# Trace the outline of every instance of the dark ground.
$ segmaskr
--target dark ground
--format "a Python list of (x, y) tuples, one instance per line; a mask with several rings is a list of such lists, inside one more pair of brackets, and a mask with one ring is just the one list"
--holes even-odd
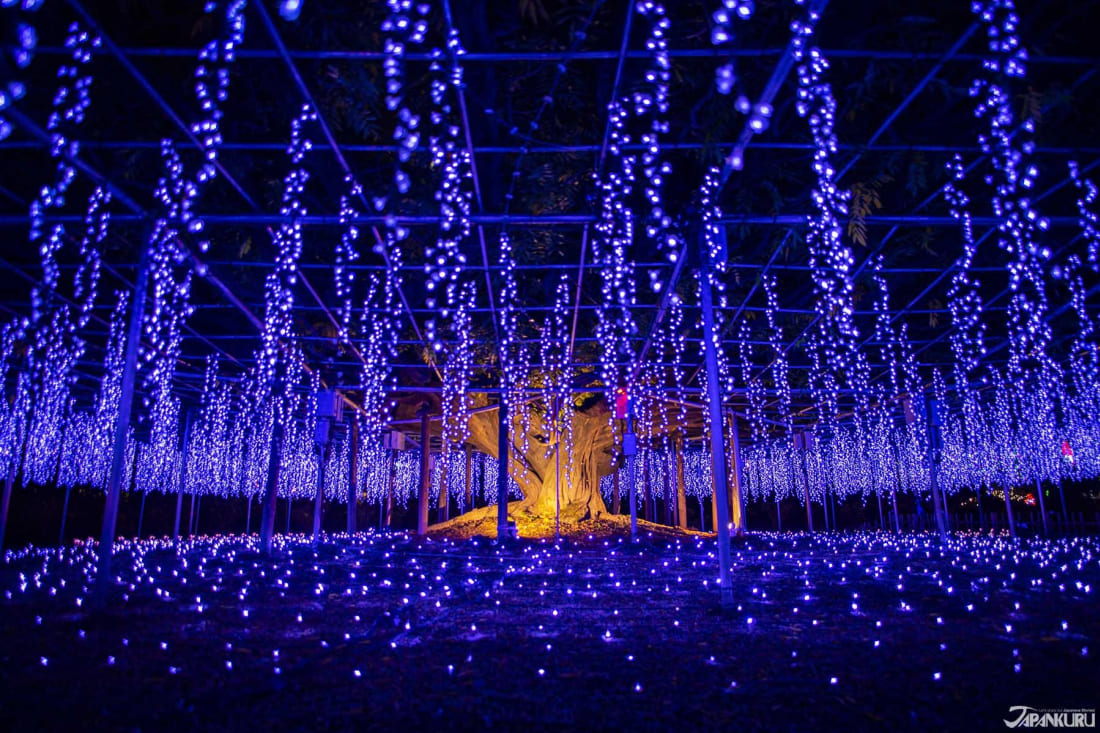
[(1021, 542), (974, 536), (957, 539), (942, 553), (930, 536), (867, 534), (756, 534), (734, 543), (734, 609), (720, 610), (714, 582), (713, 538), (651, 538), (635, 546), (615, 537), (561, 543), (527, 542), (500, 553), (488, 539), (416, 542), (403, 535), (332, 537), (314, 552), (307, 537), (290, 536), (272, 560), (259, 557), (250, 538), (216, 537), (186, 542), (178, 555), (169, 542), (126, 543), (116, 567), (123, 582), (105, 613), (89, 611), (90, 548), (12, 552), (0, 566), (0, 729), (7, 730), (387, 730), (554, 730), (1004, 730), (1010, 706), (1094, 708), (1100, 700), (1100, 620), (1096, 598), (1100, 582), (1100, 542), (1095, 538)]

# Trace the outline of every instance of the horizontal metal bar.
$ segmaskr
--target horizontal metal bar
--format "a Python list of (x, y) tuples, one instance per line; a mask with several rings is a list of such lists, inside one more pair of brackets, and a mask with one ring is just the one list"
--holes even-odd
[[(581, 61), (618, 60), (619, 50), (600, 50), (578, 51), (561, 50), (545, 52), (469, 52), (462, 56), (462, 63), (475, 63)], [(855, 59), (921, 61), (942, 61), (945, 51), (918, 52), (891, 50), (833, 48), (821, 50), (828, 59)], [(671, 49), (667, 51), (669, 58), (682, 59), (772, 58), (781, 56), (786, 47), (766, 48), (711, 48)], [(384, 61), (389, 55), (380, 50), (286, 50), (291, 59), (322, 60)], [(180, 47), (167, 48), (130, 46), (119, 49), (126, 55), (135, 57), (196, 59), (200, 49)], [(1100, 58), (1079, 56), (1038, 55), (1028, 58), (1028, 65), (1057, 65), (1100, 66)], [(238, 59), (282, 59), (276, 49), (239, 49), (236, 53)], [(47, 55), (68, 55), (72, 51), (62, 46), (42, 45), (35, 48), (35, 53)], [(954, 63), (983, 63), (987, 58), (980, 54), (958, 54), (947, 60)], [(429, 53), (413, 52), (404, 54), (403, 59), (410, 62), (430, 62), (436, 59)], [(652, 51), (637, 49), (625, 51), (626, 59), (652, 59)], [(94, 49), (95, 54), (108, 55), (107, 49)], [(12, 50), (14, 46), (6, 45), (4, 50)]]
[[(579, 226), (595, 224), (599, 218), (594, 215), (549, 213), (540, 215), (473, 214), (469, 218), (472, 224), (543, 227), (541, 226)], [(959, 227), (958, 221), (950, 216), (884, 215), (869, 215), (864, 220), (867, 226), (912, 226)], [(806, 224), (813, 215), (807, 214), (783, 214), (779, 215), (727, 215), (718, 220), (719, 224), (734, 225), (781, 226), (801, 226)], [(279, 214), (198, 214), (207, 225), (236, 226), (273, 226), (283, 223), (287, 220)], [(391, 218), (383, 215), (360, 215), (351, 219), (354, 223), (362, 225), (383, 225), (390, 221), (407, 226), (439, 226), (442, 217), (398, 215)], [(308, 215), (295, 218), (296, 223), (310, 227), (345, 227), (338, 216)], [(1079, 226), (1078, 216), (1053, 216), (1046, 217), (1051, 227)], [(61, 223), (84, 224), (83, 215), (46, 216), (46, 223)], [(0, 217), (0, 226), (28, 226), (28, 216), (5, 215)], [(997, 226), (1001, 220), (992, 216), (974, 216), (971, 223), (978, 226)], [(112, 222), (141, 222), (145, 220), (141, 215), (112, 214)]]
[[(474, 146), (475, 155), (535, 155), (586, 154), (599, 152), (600, 144), (560, 145), (517, 145)], [(983, 152), (980, 147), (970, 145), (922, 144), (887, 144), (877, 145), (837, 144), (837, 150), (843, 152), (880, 153), (896, 153), (901, 152), (979, 154)], [(101, 141), (81, 141), (81, 150), (161, 150), (161, 140)], [(268, 152), (285, 156), (286, 143), (270, 142), (227, 142), (219, 145), (219, 151), (254, 152)], [(813, 143), (777, 141), (759, 141), (752, 144), (748, 151), (813, 151)], [(1043, 155), (1100, 155), (1100, 147), (1084, 146), (1037, 146), (1033, 153)], [(692, 151), (729, 148), (733, 143), (713, 142), (662, 142), (661, 151)], [(340, 144), (343, 152), (390, 154), (398, 153), (398, 145)], [(9, 140), (0, 143), (0, 150), (35, 150), (48, 148), (47, 143), (31, 140)], [(619, 147), (625, 151), (644, 151), (646, 146), (639, 144), (627, 144)], [(187, 141), (176, 141), (176, 148), (189, 149), (196, 146)]]

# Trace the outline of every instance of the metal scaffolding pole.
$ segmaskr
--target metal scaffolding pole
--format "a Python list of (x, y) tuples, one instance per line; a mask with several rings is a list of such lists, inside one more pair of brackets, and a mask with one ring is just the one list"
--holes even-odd
[[(272, 542), (276, 517), (277, 501), (277, 491), (281, 466), (281, 460), (283, 433), (282, 423), (276, 413), (273, 417), (273, 423), (270, 454), (264, 494), (261, 529), (261, 546), (263, 554), (270, 555), (272, 550)], [(278, 386), (272, 390), (272, 394), (278, 393)]]
[(348, 497), (347, 512), (347, 532), (350, 536), (357, 531), (358, 495), (359, 457), (359, 426), (357, 416), (352, 415), (350, 429)]
[(96, 595), (95, 601), (97, 605), (105, 605), (112, 583), (112, 563), (118, 511), (125, 468), (126, 452), (132, 411), (137, 364), (149, 275), (149, 257), (150, 243), (147, 239), (143, 244), (141, 258), (129, 316), (118, 407), (118, 414), (113, 437), (113, 453), (110, 469), (99, 550)]
[(506, 399), (506, 392), (502, 390), (499, 408), (498, 439), (497, 509), (497, 530), (498, 542), (502, 542), (509, 534), (507, 501), (508, 485), (507, 487), (509, 456), (508, 421), (508, 407)]
[(710, 254), (702, 233), (697, 234), (700, 263), (699, 289), (704, 321), (704, 349), (707, 383), (707, 407), (710, 419), (711, 467), (714, 484), (714, 499), (717, 509), (717, 534), (719, 566), (720, 601), (723, 606), (730, 606), (733, 602), (731, 574), (730, 537), (727, 477), (724, 462), (725, 452), (722, 410), (722, 398), (720, 389), (717, 352), (718, 348), (710, 273)]
[(430, 479), (430, 413), (429, 406), (426, 402), (421, 404), (416, 414), (421, 419), (420, 442), (421, 446), (417, 525), (417, 535), (421, 537), (426, 536), (428, 524)]

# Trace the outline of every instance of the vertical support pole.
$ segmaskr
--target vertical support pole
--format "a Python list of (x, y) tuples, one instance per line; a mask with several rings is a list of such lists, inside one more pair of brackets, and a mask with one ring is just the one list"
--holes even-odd
[(777, 515), (777, 532), (782, 532), (781, 502), (777, 494), (775, 502)]
[(687, 511), (686, 490), (684, 470), (683, 451), (683, 435), (679, 432), (675, 439), (674, 447), (677, 490), (677, 510), (678, 528), (687, 530)]
[(1062, 482), (1059, 480), (1058, 485), (1063, 517), (1063, 527), (1062, 529), (1063, 533), (1068, 533), (1070, 525), (1068, 509), (1066, 504)]
[(623, 437), (623, 451), (627, 458), (628, 499), (630, 514), (631, 538), (632, 542), (637, 541), (637, 479), (635, 472), (637, 445), (637, 439), (633, 429), (633, 407), (631, 404), (627, 417), (627, 429)]
[(662, 496), (664, 504), (664, 523), (668, 526), (675, 526), (673, 514), (677, 503), (673, 501), (672, 495), (671, 468), (670, 464), (674, 459), (668, 452), (663, 452), (659, 454), (661, 459), (663, 483), (662, 490)]
[(350, 433), (348, 494), (346, 527), (349, 535), (354, 534), (357, 530), (358, 497), (359, 491), (358, 479), (359, 475), (359, 422), (354, 413), (351, 417)]
[(896, 484), (891, 486), (891, 492), (894, 520), (894, 528), (896, 534), (900, 534), (900, 518), (897, 500), (897, 492), (901, 487), (901, 456), (899, 447), (897, 453), (897, 460), (895, 464)]
[(800, 450), (804, 489), (804, 498), (806, 510), (808, 530), (810, 532), (814, 532), (813, 521), (813, 516), (808, 469), (806, 455), (809, 449), (807, 437), (807, 433), (804, 431), (795, 436), (795, 447)]
[(620, 480), (620, 466), (613, 466), (613, 486), (612, 509), (612, 513), (616, 515), (622, 514), (621, 513)]
[(711, 531), (716, 531), (718, 524), (717, 502), (715, 496), (715, 487), (713, 479), (711, 484), (712, 492), (710, 507)]
[(10, 502), (16, 471), (16, 463), (13, 458), (12, 464), (5, 479), (4, 484), (2, 499), (0, 499), (0, 553), (3, 553), (6, 528), (9, 514)]
[(743, 498), (741, 490), (743, 473), (743, 468), (740, 454), (739, 435), (739, 428), (737, 418), (733, 412), (729, 410), (730, 442), (731, 494), (731, 517), (734, 530), (737, 536), (743, 536), (745, 529)]
[(446, 522), (449, 518), (450, 494), (450, 446), (445, 444), (441, 448), (440, 459), (442, 464), (440, 486), (437, 505), (438, 506), (437, 517), (439, 522)]
[(503, 542), (508, 536), (508, 520), (507, 497), (508, 487), (507, 483), (509, 459), (508, 418), (508, 406), (506, 396), (506, 386), (502, 382), (502, 387), (498, 412), (498, 448), (497, 497), (497, 530), (498, 542)]
[(928, 444), (931, 492), (935, 519), (938, 533), (941, 543), (947, 543), (947, 535), (943, 505), (938, 484), (939, 465), (941, 460), (942, 443), (941, 434), (941, 415), (937, 400), (929, 398), (926, 403), (927, 407), (928, 433)]
[(316, 546), (320, 538), (323, 515), (324, 487), (326, 468), (331, 442), (327, 440), (323, 444), (318, 446), (318, 462), (317, 483), (313, 517), (312, 536), (311, 543)]
[(1042, 521), (1042, 524), (1044, 536), (1049, 536), (1048, 518), (1045, 509), (1045, 502), (1043, 495), (1042, 485), (1040, 480), (1036, 479), (1036, 488)]
[(651, 449), (647, 447), (642, 451), (642, 464), (644, 495), (644, 507), (646, 520), (650, 522), (655, 522), (653, 507), (653, 502), (651, 481), (650, 460)]
[(700, 531), (706, 532), (706, 524), (705, 517), (706, 515), (704, 503), (702, 496), (697, 496), (697, 501), (699, 505), (700, 521)]
[(464, 494), (465, 498), (464, 507), (464, 511), (468, 512), (474, 508), (473, 503), (473, 493), (472, 489), (473, 475), (473, 467), (472, 446), (468, 443), (465, 447), (465, 490)]
[(555, 428), (555, 527), (555, 541), (560, 540), (560, 518), (561, 498), (560, 475), (560, 449), (561, 445), (560, 436)]
[(878, 511), (880, 523), (880, 529), (885, 532), (885, 523), (882, 499), (881, 494), (882, 493), (876, 492), (877, 503), (878, 507)]
[(418, 497), (418, 510), (417, 535), (423, 537), (427, 532), (428, 522), (430, 479), (430, 443), (429, 406), (426, 402), (421, 404), (417, 414), (421, 421), (420, 441), (421, 445), (420, 479)]
[(390, 450), (390, 460), (386, 491), (385, 502), (384, 527), (388, 530), (392, 525), (392, 521), (394, 502), (394, 488), (396, 477), (398, 454), (396, 450)]
[(283, 427), (276, 414), (274, 418), (269, 461), (262, 507), (261, 534), (261, 548), (264, 555), (271, 555), (277, 504), (277, 491), (281, 466), (281, 458), (283, 434)]
[(67, 516), (71, 491), (71, 486), (66, 488), (61, 521), (59, 530), (58, 545), (59, 547), (64, 545), (64, 540), (67, 521)]
[(188, 452), (190, 445), (190, 436), (193, 418), (193, 410), (188, 410), (186, 414), (180, 449), (180, 479), (177, 493), (175, 513), (173, 528), (173, 541), (178, 543), (183, 495), (187, 487), (188, 461)]
[(1014, 516), (1014, 512), (1011, 505), (1010, 486), (1006, 483), (1003, 488), (1005, 505), (1006, 505), (1006, 515), (1010, 536), (1014, 540), (1017, 536)]
[(148, 239), (142, 243), (142, 249), (129, 317), (118, 408), (118, 414), (113, 437), (113, 452), (109, 475), (100, 542), (97, 575), (96, 605), (104, 605), (112, 583), (113, 544), (115, 539), (118, 511), (121, 494), (127, 443), (133, 402), (137, 360), (142, 330), (142, 323), (149, 275), (148, 269), (150, 243)]
[(137, 530), (137, 539), (142, 538), (143, 522), (145, 507), (148, 492), (143, 492), (139, 512), (139, 518)]
[(720, 347), (714, 315), (710, 270), (710, 252), (704, 236), (699, 235), (700, 258), (699, 289), (704, 322), (703, 339), (707, 384), (706, 402), (709, 413), (712, 470), (715, 486), (714, 496), (717, 503), (717, 536), (719, 563), (720, 601), (723, 606), (732, 605), (733, 599), (730, 569), (729, 517), (728, 492), (724, 458), (726, 454), (722, 426), (722, 400), (719, 379), (717, 351)]
[(191, 493), (191, 503), (189, 516), (188, 531), (188, 536), (194, 536), (196, 527), (196, 507), (197, 493)]

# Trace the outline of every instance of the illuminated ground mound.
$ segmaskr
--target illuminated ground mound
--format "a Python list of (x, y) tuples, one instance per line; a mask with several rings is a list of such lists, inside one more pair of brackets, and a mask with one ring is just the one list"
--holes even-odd
[(1011, 542), (1003, 538), (961, 537), (942, 551), (932, 537), (867, 533), (838, 536), (757, 533), (733, 547), (735, 607), (724, 610), (717, 603), (713, 538), (523, 541), (503, 550), (487, 539), (416, 541), (404, 535), (333, 535), (314, 549), (305, 535), (279, 538), (272, 559), (256, 553), (256, 538), (214, 537), (185, 542), (177, 551), (169, 541), (122, 542), (115, 597), (103, 613), (89, 610), (94, 551), (87, 547), (7, 553), (0, 569), (0, 729), (22, 731), (80, 725), (80, 729), (406, 729), (759, 730), (997, 730), (1015, 704), (1044, 708), (1092, 708), (1096, 703), (1100, 539)]
[[(631, 529), (629, 516), (624, 515), (604, 514), (595, 519), (585, 516), (578, 510), (571, 511), (567, 508), (560, 518), (559, 532), (561, 536), (581, 540), (630, 538)], [(452, 539), (497, 538), (497, 507), (493, 505), (468, 512), (446, 522), (433, 525), (429, 528), (429, 535)], [(522, 502), (514, 502), (509, 505), (508, 519), (514, 521), (520, 537), (526, 539), (550, 539), (554, 537), (556, 525), (554, 516), (528, 510)], [(693, 530), (684, 530), (638, 519), (638, 533), (649, 538), (686, 539), (695, 537), (712, 536)]]

